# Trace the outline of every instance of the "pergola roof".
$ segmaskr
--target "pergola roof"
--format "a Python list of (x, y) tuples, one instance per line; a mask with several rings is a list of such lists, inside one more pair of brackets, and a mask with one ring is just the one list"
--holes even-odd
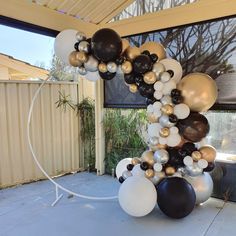
[(51, 0), (0, 0), (0, 15), (8, 17), (29, 23), (58, 31), (71, 28), (77, 29), (86, 33), (88, 37), (90, 36), (100, 28), (108, 27), (114, 29), (122, 36), (124, 36), (162, 29), (216, 18), (228, 16), (236, 14), (236, 0), (199, 0), (195, 2), (180, 6), (151, 13), (147, 13), (143, 15), (117, 21), (110, 22), (112, 19), (128, 6), (136, 0)]

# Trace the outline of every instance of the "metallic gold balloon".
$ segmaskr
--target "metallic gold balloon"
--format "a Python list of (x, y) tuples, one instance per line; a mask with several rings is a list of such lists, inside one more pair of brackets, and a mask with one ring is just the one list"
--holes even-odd
[(155, 158), (154, 157), (153, 152), (151, 151), (146, 151), (144, 153), (143, 151), (141, 158), (143, 158), (141, 159), (145, 161), (148, 160)]
[(141, 53), (139, 48), (137, 47), (128, 47), (126, 50), (126, 55), (128, 59), (132, 60), (137, 57)]
[(98, 70), (103, 73), (107, 72), (107, 67), (105, 63), (100, 63), (98, 66)]
[(77, 52), (76, 57), (76, 58), (83, 63), (87, 61), (88, 59), (88, 55), (86, 53), (82, 52)]
[(134, 165), (136, 165), (140, 163), (141, 162), (139, 158), (138, 157), (134, 157), (133, 159), (132, 157), (131, 163)]
[(154, 84), (155, 83), (157, 79), (156, 78), (156, 74), (154, 72), (150, 71), (150, 72), (145, 73), (143, 78), (145, 83), (150, 84)]
[(215, 148), (214, 148), (211, 146), (204, 146), (199, 149), (199, 150), (201, 154), (203, 159), (204, 159), (208, 162), (214, 162), (214, 161), (216, 157), (216, 152)]
[(207, 111), (215, 102), (217, 98), (218, 93), (216, 84), (214, 80), (208, 75), (203, 73), (191, 73), (184, 77), (178, 84), (178, 89), (181, 90), (181, 93), (184, 98), (184, 103), (189, 106), (190, 110), (193, 111), (200, 112)]
[(161, 137), (168, 137), (170, 133), (170, 132), (169, 128), (165, 127), (166, 128), (162, 128), (159, 133)]
[(158, 144), (156, 145), (158, 149), (166, 149), (167, 147), (167, 145), (165, 144)]
[(126, 39), (122, 39), (122, 53), (126, 51), (125, 50), (129, 47), (130, 47), (129, 41)]
[(136, 93), (138, 90), (138, 88), (136, 84), (130, 84), (129, 87), (129, 91), (133, 93)]
[(148, 43), (144, 43), (140, 48), (141, 52), (146, 51), (144, 50), (148, 50), (151, 54), (156, 54), (158, 56), (158, 60), (160, 60), (166, 58), (166, 53), (165, 49), (162, 44), (155, 42), (146, 42)]
[(121, 68), (124, 74), (128, 74), (131, 73), (132, 69), (132, 65), (131, 62), (127, 61), (125, 61), (121, 66)]
[(76, 67), (80, 67), (82, 65), (81, 61), (78, 60), (76, 56), (77, 55), (77, 51), (74, 51), (70, 53), (69, 58), (69, 62), (71, 66)]
[(152, 123), (156, 123), (158, 120), (157, 116), (156, 115), (152, 113), (148, 113), (147, 116), (147, 118), (148, 122)]
[(173, 114), (174, 110), (173, 106), (170, 105), (170, 104), (166, 104), (161, 107), (161, 111), (166, 115), (170, 115)]
[(174, 167), (167, 167), (165, 170), (166, 175), (171, 175), (175, 174), (176, 171)]
[(155, 173), (154, 170), (150, 169), (149, 169), (145, 171), (145, 176), (148, 178), (150, 178), (154, 177)]
[(202, 157), (201, 153), (199, 151), (195, 151), (193, 152), (192, 152), (191, 156), (194, 161), (197, 161), (201, 159)]

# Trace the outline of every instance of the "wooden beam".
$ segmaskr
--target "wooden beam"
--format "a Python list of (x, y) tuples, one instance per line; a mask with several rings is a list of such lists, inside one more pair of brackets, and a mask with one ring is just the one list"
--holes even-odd
[(40, 5), (36, 4), (31, 1), (27, 0), (0, 0), (0, 15), (8, 17), (36, 25), (47, 28), (59, 31), (66, 29), (77, 29), (84, 32), (89, 38), (92, 35), (97, 31), (98, 27), (97, 25), (87, 22), (85, 22), (76, 18), (59, 12)]
[(105, 165), (104, 161), (105, 157), (105, 135), (103, 122), (104, 116), (104, 109), (103, 105), (104, 101), (104, 82), (101, 78), (96, 82), (95, 93), (95, 136), (96, 156), (96, 161), (95, 166), (97, 170), (97, 175), (101, 175), (105, 173)]
[(209, 20), (217, 18), (224, 17), (236, 14), (236, 0), (201, 0), (194, 3), (188, 4), (181, 6), (168, 9), (131, 18), (105, 24), (101, 24), (100, 27), (106, 27), (111, 28), (118, 32), (122, 36), (126, 36), (163, 29), (179, 26), (202, 21)]
[(99, 24), (100, 25), (104, 24), (110, 21), (111, 20), (120, 13), (127, 7), (135, 1), (133, 0), (127, 0), (125, 1), (119, 6), (110, 13), (109, 15), (105, 16)]

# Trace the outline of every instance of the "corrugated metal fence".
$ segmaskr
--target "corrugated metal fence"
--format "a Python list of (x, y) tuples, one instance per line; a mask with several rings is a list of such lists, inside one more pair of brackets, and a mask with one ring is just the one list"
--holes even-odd
[[(65, 82), (47, 82), (43, 88), (36, 102), (32, 116), (31, 131), (31, 135), (33, 146), (40, 162), (50, 176), (54, 176), (65, 173), (79, 170), (83, 161), (80, 161), (79, 148), (79, 119), (74, 110), (68, 109), (65, 113), (63, 108), (57, 108), (55, 103), (58, 99), (59, 95), (58, 91), (70, 94), (72, 101), (78, 101), (78, 84)], [(36, 82), (31, 82), (1, 81), (0, 84), (0, 187), (4, 187), (39, 179), (44, 177), (35, 164), (29, 151), (26, 131), (27, 119), (30, 103), (35, 91), (39, 87), (40, 83)]]

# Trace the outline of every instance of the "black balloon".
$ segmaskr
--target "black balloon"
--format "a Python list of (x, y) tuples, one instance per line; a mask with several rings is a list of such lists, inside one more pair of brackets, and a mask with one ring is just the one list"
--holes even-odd
[(177, 177), (170, 177), (172, 178), (167, 178), (162, 181), (157, 187), (158, 203), (159, 207), (163, 213), (172, 218), (182, 218), (190, 214), (194, 208), (196, 200), (196, 197), (195, 192), (192, 186), (185, 179)]
[(175, 167), (177, 169), (179, 167), (180, 167), (184, 166), (183, 159), (179, 153), (179, 150), (181, 149), (175, 148), (170, 147), (168, 148), (167, 149), (167, 150), (169, 154), (169, 159), (167, 163), (167, 165), (169, 165)]
[(155, 63), (158, 59), (158, 55), (156, 54), (151, 54), (150, 57), (153, 63)]
[(181, 91), (177, 89), (173, 89), (171, 92), (171, 97), (181, 96)]
[(178, 121), (177, 126), (179, 130), (180, 135), (181, 135), (187, 140), (193, 142), (198, 142), (208, 134), (210, 128), (209, 125), (208, 121), (205, 116), (195, 112), (191, 112), (189, 116), (185, 119), (183, 119)]
[(133, 69), (136, 74), (143, 74), (151, 70), (152, 66), (152, 62), (149, 56), (142, 54), (138, 56), (133, 60)]
[(127, 170), (131, 171), (133, 169), (134, 165), (132, 164), (128, 164), (127, 166)]
[(116, 74), (117, 73), (112, 73), (108, 71), (107, 72), (103, 72), (105, 73), (99, 71), (99, 74), (102, 79), (106, 80), (110, 80), (114, 78)]
[(131, 74), (124, 74), (124, 79), (127, 84), (134, 84), (135, 82), (135, 77), (133, 73), (129, 73)]
[(143, 82), (144, 83), (140, 83), (138, 87), (139, 92), (141, 96), (148, 98), (152, 98), (154, 93), (154, 89), (153, 85), (150, 85)]
[(143, 82), (144, 82), (143, 77), (142, 75), (135, 75), (135, 83), (138, 85)]
[(172, 99), (173, 104), (177, 105), (178, 104), (182, 103), (183, 101), (184, 100), (182, 96), (173, 96)]
[(187, 142), (183, 144), (182, 148), (185, 152), (186, 150), (187, 155), (190, 155), (191, 157), (192, 152), (197, 151), (197, 148), (196, 148), (194, 143), (188, 142)]
[(216, 167), (215, 166), (214, 162), (210, 162), (210, 164), (209, 162), (207, 167), (202, 170), (205, 172), (209, 172), (214, 171), (212, 170)]
[(150, 98), (146, 98), (146, 105), (152, 104), (156, 102), (157, 101), (156, 98), (152, 97)]
[(119, 180), (120, 183), (123, 183), (125, 180), (121, 175), (118, 180)]
[(178, 119), (176, 115), (172, 114), (170, 115), (169, 116), (169, 121), (172, 123), (177, 123)]
[(95, 57), (99, 60), (104, 61), (102, 62), (114, 61), (119, 57), (122, 51), (122, 42), (120, 37), (114, 30), (106, 28), (98, 30), (92, 37), (91, 42), (91, 48), (93, 52)]
[(143, 162), (140, 164), (140, 168), (145, 171), (149, 168), (149, 164), (147, 162)]

